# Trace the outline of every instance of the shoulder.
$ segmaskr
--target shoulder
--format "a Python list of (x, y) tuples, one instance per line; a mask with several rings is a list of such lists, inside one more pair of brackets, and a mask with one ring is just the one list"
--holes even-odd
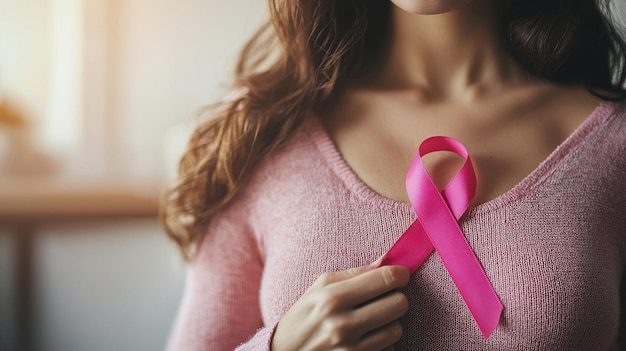
[(555, 116), (554, 121), (558, 126), (557, 130), (564, 135), (573, 135), (577, 141), (583, 144), (592, 144), (596, 147), (606, 148), (613, 151), (626, 148), (626, 99), (615, 101), (605, 100), (592, 94), (582, 87), (557, 87), (552, 111), (552, 115)]
[(586, 156), (592, 163), (598, 165), (605, 164), (607, 170), (611, 169), (618, 172), (626, 173), (626, 101), (601, 101), (573, 134), (571, 138), (580, 149), (579, 153)]
[(569, 176), (577, 174), (584, 183), (580, 187), (586, 187), (600, 194), (604, 194), (604, 198), (619, 205), (619, 207), (626, 205), (626, 188), (622, 185), (626, 175), (626, 101), (602, 101), (574, 135), (574, 141), (571, 156), (566, 162), (570, 171)]
[[(620, 101), (604, 101), (600, 103), (590, 118), (596, 117), (597, 118), (600, 131), (597, 132), (598, 138), (602, 138), (604, 142), (611, 146), (613, 151), (626, 151), (626, 100)], [(613, 155), (626, 161), (625, 153), (620, 153)]]
[(606, 153), (608, 160), (607, 168), (615, 172), (620, 183), (626, 178), (626, 100), (615, 102), (608, 102), (604, 103), (599, 107), (600, 113), (604, 113), (606, 116), (604, 120), (604, 129), (600, 136), (606, 145)]
[(320, 151), (320, 147), (318, 135), (322, 127), (317, 116), (307, 115), (299, 127), (282, 144), (267, 155), (256, 165), (239, 191), (227, 209), (236, 208), (238, 212), (242, 213), (243, 209), (253, 217), (255, 213), (266, 211), (268, 207), (287, 206), (296, 203), (302, 198), (310, 197), (336, 180), (328, 159)]
[(301, 193), (320, 187), (332, 177), (332, 170), (329, 165), (328, 160), (320, 151), (320, 145), (318, 141), (318, 135), (321, 125), (317, 117), (313, 115), (307, 115), (302, 123), (286, 141), (262, 160), (253, 171), (246, 185), (240, 194), (251, 200), (267, 199), (282, 200), (293, 198), (305, 194)]
[(261, 232), (272, 224), (272, 216), (277, 213), (285, 213), (283, 209), (293, 205), (301, 195), (303, 186), (298, 184), (298, 180), (315, 178), (316, 167), (311, 165), (315, 160), (315, 147), (310, 140), (307, 132), (308, 128), (305, 121), (282, 145), (266, 156), (255, 166), (248, 177), (225, 207), (219, 210), (211, 220), (207, 228), (199, 250), (204, 255), (217, 247), (224, 247), (229, 243), (236, 243), (239, 248), (246, 248), (239, 253), (255, 253), (260, 259), (264, 254), (263, 242)]

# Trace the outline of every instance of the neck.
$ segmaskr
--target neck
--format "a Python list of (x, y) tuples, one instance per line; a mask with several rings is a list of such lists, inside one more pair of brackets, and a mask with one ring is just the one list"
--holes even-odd
[(496, 14), (487, 1), (477, 0), (470, 5), (447, 13), (434, 15), (420, 15), (408, 13), (392, 4), (392, 26), (387, 55), (383, 60), (380, 70), (374, 74), (371, 81), (376, 88), (395, 90), (416, 90), (429, 100), (435, 100), (475, 95), (489, 89), (498, 88), (505, 84), (509, 84), (527, 79), (523, 71), (505, 51), (497, 34)]

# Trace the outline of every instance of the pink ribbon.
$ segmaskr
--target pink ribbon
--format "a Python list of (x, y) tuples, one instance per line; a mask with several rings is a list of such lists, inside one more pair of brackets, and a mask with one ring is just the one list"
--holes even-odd
[[(419, 150), (410, 167), (406, 179), (406, 187), (411, 204), (417, 215), (417, 219), (396, 242), (383, 259), (382, 265), (401, 265), (407, 267), (412, 273), (416, 271), (431, 253), (436, 250), (472, 314), (484, 338), (487, 339), (498, 324), (503, 307), (477, 258), (457, 222), (472, 202), (476, 191), (476, 176), (467, 150), (460, 142), (448, 137), (436, 136), (427, 139), (420, 145)], [(438, 151), (448, 151), (457, 153), (465, 159), (462, 168), (441, 192), (433, 182), (422, 162), (421, 156)]]

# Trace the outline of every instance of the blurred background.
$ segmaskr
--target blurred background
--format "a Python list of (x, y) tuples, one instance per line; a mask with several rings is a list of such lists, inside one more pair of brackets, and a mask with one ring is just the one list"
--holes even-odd
[(165, 236), (156, 218), (157, 198), (174, 175), (177, 160), (203, 106), (221, 99), (227, 92), (229, 78), (240, 47), (267, 17), (266, 1), (234, 0), (0, 0), (0, 351), (35, 351), (163, 350), (183, 291), (185, 266), (176, 248)]
[[(0, 351), (144, 351), (164, 349), (183, 289), (185, 266), (173, 244), (165, 236), (156, 219), (157, 198), (174, 175), (177, 161), (204, 105), (215, 102), (227, 94), (227, 83), (240, 47), (267, 16), (265, 0), (0, 0)], [(615, 0), (615, 15), (624, 18), (625, 0)]]

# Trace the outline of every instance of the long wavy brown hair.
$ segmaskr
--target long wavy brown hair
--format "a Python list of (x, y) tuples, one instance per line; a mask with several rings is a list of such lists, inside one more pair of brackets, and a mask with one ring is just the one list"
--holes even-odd
[[(391, 4), (389, 0), (269, 0), (270, 19), (244, 46), (235, 70), (233, 89), (244, 93), (214, 106), (207, 121), (197, 128), (180, 163), (178, 181), (164, 196), (161, 207), (161, 221), (167, 233), (180, 248), (184, 257), (189, 259), (193, 247), (202, 239), (211, 220), (230, 203), (260, 160), (282, 144), (302, 122), (307, 112), (315, 109), (332, 99), (344, 85), (375, 68), (388, 35)], [(620, 99), (626, 96), (623, 87), (626, 77), (625, 65), (626, 45), (615, 26), (611, 25), (601, 8), (608, 9), (608, 1), (582, 0), (495, 0), (501, 14), (502, 38), (514, 58), (532, 74), (560, 84), (582, 84), (596, 94), (608, 99)]]

